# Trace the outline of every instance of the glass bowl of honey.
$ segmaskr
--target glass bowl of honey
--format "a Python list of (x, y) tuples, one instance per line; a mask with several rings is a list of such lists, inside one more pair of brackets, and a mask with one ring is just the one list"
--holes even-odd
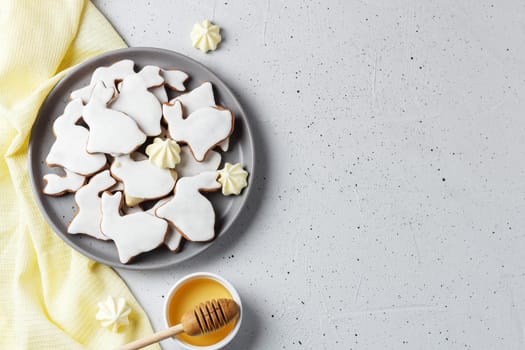
[(233, 299), (239, 306), (240, 310), (239, 318), (220, 329), (214, 332), (196, 336), (192, 336), (182, 333), (172, 338), (180, 347), (190, 350), (217, 350), (223, 347), (231, 341), (235, 336), (240, 328), (243, 312), (241, 300), (239, 295), (233, 286), (225, 279), (215, 274), (206, 272), (198, 272), (186, 276), (175, 283), (170, 290), (166, 299), (164, 309), (166, 326), (170, 327), (179, 323), (181, 318), (184, 313), (201, 303), (212, 299), (227, 298)]

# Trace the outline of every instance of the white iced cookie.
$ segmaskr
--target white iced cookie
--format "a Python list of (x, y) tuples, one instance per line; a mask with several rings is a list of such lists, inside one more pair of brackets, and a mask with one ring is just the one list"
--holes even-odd
[[(181, 247), (183, 239), (182, 235), (178, 232), (174, 225), (168, 222), (168, 230), (165, 238), (164, 243), (168, 248), (171, 251), (175, 253), (179, 251)], [(173, 196), (170, 196), (157, 201), (153, 207), (148, 210), (144, 211), (140, 206), (131, 207), (127, 207), (123, 210), (127, 214), (131, 214), (143, 212), (151, 215), (156, 216), (155, 212), (157, 208), (164, 204), (173, 198)]]
[(240, 163), (233, 165), (227, 162), (222, 169), (218, 171), (219, 176), (218, 179), (222, 186), (222, 193), (227, 196), (232, 194), (239, 195), (242, 190), (247, 186), (247, 180), (248, 172), (243, 169)]
[(166, 89), (162, 84), (161, 86), (157, 86), (152, 88), (147, 89), (159, 100), (160, 103), (166, 103), (168, 100), (168, 96), (166, 90)]
[(191, 36), (192, 44), (194, 47), (199, 49), (203, 52), (207, 52), (211, 50), (215, 50), (222, 39), (220, 32), (220, 27), (211, 23), (208, 19), (201, 22), (194, 24), (193, 29), (190, 35)]
[(180, 91), (186, 91), (185, 82), (189, 77), (185, 72), (178, 70), (161, 70), (161, 74), (164, 79), (165, 85), (169, 87), (171, 90)]
[(75, 195), (75, 199), (78, 209), (76, 214), (66, 231), (71, 234), (86, 234), (98, 239), (105, 240), (109, 239), (101, 232), (100, 223), (101, 225), (101, 207), (99, 194), (112, 186), (116, 183), (115, 179), (111, 177), (109, 170), (105, 170), (91, 178), (88, 184), (80, 188)]
[(115, 158), (111, 166), (111, 172), (115, 178), (121, 180), (124, 186), (124, 191), (126, 198), (126, 205), (133, 206), (147, 199), (151, 199), (160, 198), (168, 194), (172, 191), (175, 184), (175, 180), (171, 170), (159, 168), (146, 159), (144, 160), (136, 161), (128, 155), (126, 155)]
[(145, 151), (148, 156), (151, 163), (160, 168), (166, 169), (167, 168), (174, 168), (181, 160), (180, 154), (181, 150), (180, 146), (174, 141), (170, 139), (163, 139), (158, 137), (154, 139), (154, 142), (146, 147)]
[[(180, 95), (169, 102), (173, 105), (175, 101), (180, 101), (183, 107), (183, 115), (186, 116), (192, 113), (201, 108), (206, 107), (216, 107), (216, 103), (212, 84), (209, 82), (205, 82), (189, 92), (185, 94)], [(217, 145), (224, 152), (228, 151), (229, 145), (229, 137)]]
[(90, 128), (87, 146), (87, 151), (91, 153), (129, 154), (145, 141), (146, 136), (139, 128), (133, 119), (119, 111), (107, 108), (107, 105), (113, 97), (114, 89), (104, 87), (103, 83), (97, 83), (94, 89), (91, 98), (84, 108), (83, 119)]
[(46, 184), (42, 192), (48, 195), (59, 196), (67, 192), (76, 192), (80, 187), (84, 185), (86, 178), (85, 176), (77, 174), (67, 169), (64, 169), (66, 175), (61, 176), (54, 174), (46, 174), (43, 178)]
[(229, 110), (212, 107), (205, 107), (197, 110), (184, 119), (182, 115), (182, 108), (179, 101), (175, 101), (174, 105), (163, 104), (163, 110), (164, 116), (168, 124), (168, 131), (170, 135), (175, 141), (187, 143), (197, 161), (203, 161), (208, 151), (216, 145), (229, 137), (233, 130), (234, 119), (233, 115)]
[[(168, 231), (165, 238), (164, 243), (168, 248), (171, 252), (177, 252), (180, 250), (183, 238), (176, 228), (172, 223), (168, 222)], [(158, 208), (166, 203), (171, 200), (174, 196), (170, 196), (160, 200), (150, 209), (145, 212), (149, 214), (156, 216), (155, 212)]]
[(165, 238), (164, 243), (170, 251), (174, 252), (175, 253), (180, 251), (182, 245), (183, 237), (180, 233), (174, 226), (173, 224), (169, 223), (169, 227), (168, 232)]
[(219, 189), (221, 185), (216, 180), (217, 172), (206, 172), (195, 176), (182, 178), (177, 182), (173, 198), (166, 203), (157, 208), (155, 212), (157, 216), (169, 220), (187, 240), (199, 242), (208, 241), (214, 238), (215, 213), (212, 205), (207, 198), (202, 195), (200, 191), (211, 191)]
[(229, 149), (230, 138), (228, 138), (226, 139), (217, 145), (223, 152), (227, 152)]
[(84, 106), (79, 98), (69, 102), (66, 106), (63, 114), (56, 119), (53, 125), (53, 129), (56, 139), (51, 148), (46, 158), (46, 163), (50, 165), (57, 165), (68, 169), (78, 174), (87, 175), (97, 172), (105, 166), (106, 162), (106, 157), (102, 154), (91, 154), (86, 151), (86, 147), (88, 142), (89, 131), (85, 127), (75, 124), (82, 116)]
[(212, 84), (209, 82), (204, 82), (204, 83), (187, 93), (178, 96), (170, 101), (170, 104), (174, 104), (176, 101), (180, 101), (183, 106), (184, 117), (188, 115), (203, 107), (215, 107), (216, 105)]
[(142, 212), (121, 216), (120, 212), (122, 193), (118, 192), (112, 194), (104, 192), (101, 199), (102, 217), (101, 229), (106, 236), (114, 241), (118, 250), (119, 258), (122, 263), (127, 263), (134, 257), (144, 252), (150, 251), (156, 248), (164, 242), (168, 227), (168, 223), (164, 220), (149, 214)]
[(217, 170), (220, 165), (221, 161), (221, 157), (220, 153), (210, 150), (207, 154), (205, 159), (201, 162), (196, 161), (191, 152), (188, 146), (182, 146), (181, 149), (181, 162), (176, 165), (176, 169), (177, 173), (180, 178), (194, 176), (204, 172)]
[(127, 76), (134, 73), (134, 62), (130, 60), (121, 60), (108, 67), (98, 67), (93, 73), (91, 78), (90, 85), (74, 91), (70, 94), (72, 99), (79, 98), (85, 103), (89, 100), (93, 89), (97, 83), (102, 82), (107, 88), (116, 88), (115, 83), (122, 80)]
[(165, 70), (161, 69), (160, 74), (164, 80), (164, 84), (162, 85), (153, 87), (148, 89), (159, 101), (160, 103), (164, 103), (168, 102), (168, 95), (166, 89), (166, 85), (170, 90), (182, 91), (186, 91), (185, 82), (189, 76), (185, 73), (179, 70)]
[(160, 74), (160, 68), (155, 66), (145, 66), (140, 72), (126, 76), (119, 86), (120, 92), (115, 101), (111, 104), (111, 108), (122, 112), (126, 114), (134, 120), (142, 131), (148, 136), (155, 136), (160, 134), (160, 121), (162, 117), (161, 105), (158, 99), (153, 93), (148, 90), (149, 88), (162, 85), (164, 81)]
[(115, 301), (114, 297), (108, 296), (105, 302), (98, 302), (98, 311), (96, 315), (96, 319), (101, 322), (101, 326), (109, 329), (113, 332), (118, 332), (119, 328), (128, 325), (129, 321), (128, 317), (131, 312), (131, 309), (124, 298), (119, 298)]

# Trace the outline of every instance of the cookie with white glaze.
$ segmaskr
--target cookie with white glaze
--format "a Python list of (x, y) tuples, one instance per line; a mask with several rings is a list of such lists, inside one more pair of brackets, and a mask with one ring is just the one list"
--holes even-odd
[(164, 118), (168, 124), (168, 131), (171, 138), (178, 142), (185, 142), (190, 148), (192, 153), (196, 160), (202, 162), (205, 158), (209, 150), (230, 136), (233, 131), (234, 125), (234, 117), (232, 112), (226, 109), (214, 107), (205, 107), (197, 110), (190, 114), (187, 118), (183, 118), (182, 111), (182, 107), (180, 101), (175, 101), (174, 105), (164, 104), (163, 109)]
[(162, 69), (161, 74), (164, 79), (166, 86), (172, 90), (179, 91), (186, 91), (185, 83), (189, 77), (189, 75), (183, 71), (172, 69), (173, 70), (167, 69), (169, 70)]
[(44, 175), (43, 179), (46, 183), (42, 193), (53, 196), (59, 196), (71, 192), (75, 192), (81, 187), (85, 184), (86, 177), (82, 175), (77, 174), (67, 169), (64, 169), (65, 173), (64, 177), (56, 174), (48, 174)]
[(75, 194), (75, 199), (78, 209), (77, 213), (68, 227), (67, 232), (71, 234), (85, 234), (101, 240), (108, 240), (108, 238), (102, 233), (100, 228), (101, 220), (101, 204), (99, 194), (112, 186), (116, 183), (116, 179), (112, 178), (108, 170), (104, 170), (104, 171), (92, 177), (87, 184), (80, 188)]
[(166, 88), (167, 86), (170, 90), (181, 91), (186, 91), (185, 82), (189, 76), (185, 73), (179, 70), (167, 70), (161, 69), (160, 74), (164, 80), (164, 84), (162, 85), (153, 87), (148, 89), (159, 101), (161, 103), (165, 103), (169, 100)]
[(229, 149), (230, 142), (230, 138), (228, 138), (226, 139), (217, 145), (217, 147), (221, 149), (223, 152), (227, 152)]
[(123, 183), (127, 206), (133, 206), (145, 200), (160, 198), (169, 194), (173, 190), (175, 183), (174, 173), (169, 169), (163, 169), (156, 166), (147, 159), (139, 160), (135, 160), (127, 154), (123, 156), (116, 157), (112, 163), (110, 168), (112, 175)]
[(156, 248), (164, 242), (168, 228), (168, 223), (162, 219), (147, 213), (141, 212), (125, 215), (121, 215), (120, 212), (122, 197), (122, 193), (117, 191), (114, 195), (104, 191), (101, 200), (101, 208), (102, 214), (101, 229), (105, 236), (114, 241), (118, 251), (120, 261), (125, 264), (131, 261), (132, 258), (142, 253), (150, 251)]
[[(180, 101), (183, 107), (183, 114), (185, 117), (192, 113), (201, 108), (208, 107), (217, 107), (213, 89), (213, 85), (209, 82), (205, 82), (196, 88), (185, 94), (180, 95), (170, 101), (170, 104), (174, 104), (175, 101)], [(229, 147), (229, 137), (217, 145), (224, 152), (228, 151)]]
[(113, 88), (106, 88), (101, 82), (96, 84), (89, 102), (85, 106), (83, 112), (83, 119), (90, 128), (86, 150), (90, 153), (129, 154), (146, 141), (146, 135), (139, 128), (133, 119), (121, 112), (107, 107), (108, 103), (112, 100), (114, 92)]
[(148, 89), (158, 100), (160, 103), (164, 103), (168, 102), (168, 97), (166, 89), (164, 85), (159, 86), (153, 87)]
[(69, 102), (66, 106), (63, 114), (56, 119), (53, 125), (53, 131), (56, 137), (46, 158), (46, 163), (51, 166), (60, 166), (78, 174), (89, 175), (101, 170), (106, 164), (106, 157), (102, 154), (91, 154), (86, 151), (86, 147), (88, 142), (89, 130), (82, 126), (76, 124), (83, 114), (84, 107), (80, 99), (76, 99)]
[[(168, 221), (168, 230), (165, 238), (164, 243), (168, 249), (174, 253), (180, 252), (182, 245), (183, 241), (183, 237), (178, 231), (175, 226)], [(143, 210), (140, 205), (129, 207), (125, 206), (123, 210), (125, 214), (131, 214), (143, 212), (151, 215), (156, 216), (155, 212), (157, 208), (166, 203), (174, 197), (170, 196), (164, 198), (157, 201), (154, 206), (147, 210)]]
[(221, 186), (216, 180), (217, 176), (217, 172), (207, 172), (191, 177), (184, 177), (179, 180), (176, 185), (173, 198), (155, 210), (155, 214), (159, 217), (164, 218), (171, 222), (184, 237), (190, 241), (199, 242), (209, 241), (215, 237), (215, 213), (212, 205), (208, 199), (202, 195), (201, 191), (213, 191), (218, 190)]
[(90, 84), (80, 89), (74, 91), (70, 94), (72, 99), (79, 98), (85, 103), (87, 103), (96, 84), (102, 82), (107, 88), (116, 88), (116, 83), (124, 79), (125, 77), (134, 73), (134, 62), (130, 60), (125, 59), (106, 67), (99, 67), (92, 73)]
[(196, 161), (191, 152), (189, 146), (182, 146), (181, 149), (180, 156), (181, 160), (179, 164), (176, 165), (175, 169), (177, 173), (180, 178), (194, 176), (204, 172), (217, 170), (219, 168), (222, 158), (220, 153), (210, 150), (207, 154), (204, 160), (201, 162)]
[(148, 136), (155, 136), (161, 134), (160, 121), (162, 117), (162, 112), (161, 105), (158, 98), (148, 89), (153, 87), (160, 86), (165, 82), (160, 73), (160, 68), (155, 66), (145, 66), (140, 72), (126, 76), (119, 86), (119, 93), (115, 101), (111, 104), (111, 108), (123, 112), (134, 120), (142, 131)]
[(183, 110), (184, 116), (187, 116), (199, 109), (205, 107), (215, 107), (216, 105), (214, 93), (212, 84), (209, 82), (205, 82), (201, 84), (201, 85), (187, 93), (179, 95), (170, 101), (170, 104), (175, 104), (176, 101), (179, 101), (183, 106)]

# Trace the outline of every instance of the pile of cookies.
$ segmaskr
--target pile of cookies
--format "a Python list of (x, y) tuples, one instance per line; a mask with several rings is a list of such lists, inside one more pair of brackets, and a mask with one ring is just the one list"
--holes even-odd
[[(201, 192), (221, 190), (224, 195), (239, 194), (247, 184), (247, 173), (240, 164), (225, 163), (221, 170), (222, 153), (229, 150), (229, 137), (233, 133), (235, 119), (232, 112), (216, 103), (212, 83), (206, 82), (186, 93), (185, 83), (190, 76), (179, 70), (166, 70), (156, 66), (146, 66), (136, 73), (134, 61), (123, 60), (106, 67), (99, 67), (94, 71), (89, 85), (72, 92), (70, 101), (65, 108), (64, 113), (54, 121), (53, 130), (56, 138), (45, 160), (50, 167), (62, 167), (66, 175), (48, 174), (44, 176), (44, 193), (53, 197), (73, 192), (78, 211), (66, 231), (70, 234), (85, 234), (100, 240), (113, 241), (116, 245), (121, 263), (128, 263), (136, 256), (165, 244), (172, 252), (178, 252), (184, 239), (195, 242), (207, 242), (215, 237), (215, 212), (212, 204)], [(176, 97), (169, 100), (168, 91)]]

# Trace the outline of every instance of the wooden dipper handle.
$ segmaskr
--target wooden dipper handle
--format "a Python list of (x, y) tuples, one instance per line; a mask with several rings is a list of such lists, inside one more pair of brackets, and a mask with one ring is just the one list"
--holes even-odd
[(119, 348), (119, 350), (136, 350), (184, 332), (189, 335), (194, 336), (208, 333), (216, 331), (225, 326), (239, 317), (240, 310), (239, 306), (234, 300), (223, 298), (210, 300), (200, 304), (193, 309), (183, 314), (180, 323), (167, 329), (127, 344)]

